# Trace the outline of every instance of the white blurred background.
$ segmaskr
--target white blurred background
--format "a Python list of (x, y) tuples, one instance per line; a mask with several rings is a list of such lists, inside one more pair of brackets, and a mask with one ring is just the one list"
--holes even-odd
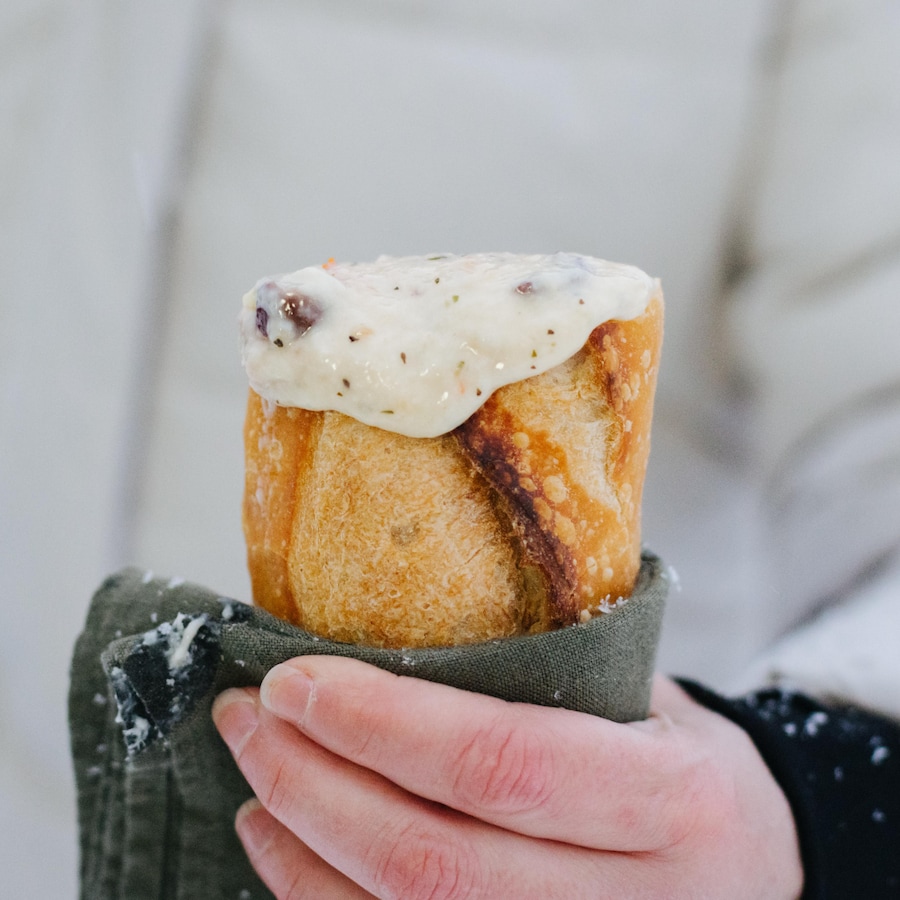
[(77, 871), (74, 797), (65, 718), (68, 661), (92, 592), (108, 572), (130, 562), (248, 599), (240, 516), (244, 384), (235, 323), (241, 295), (258, 277), (326, 260), (435, 252), (572, 250), (635, 264), (662, 279), (667, 299), (667, 334), (645, 508), (645, 541), (679, 572), (683, 590), (671, 599), (659, 665), (723, 688), (746, 681), (754, 659), (786, 630), (869, 583), (900, 540), (900, 7), (892, 0), (682, 0), (556, 0), (157, 0), (5, 0), (0, 11), (0, 631), (0, 859), (5, 897), (74, 897)]

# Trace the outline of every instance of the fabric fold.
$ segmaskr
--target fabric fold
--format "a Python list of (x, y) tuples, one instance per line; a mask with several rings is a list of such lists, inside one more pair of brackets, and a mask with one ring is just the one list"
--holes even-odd
[(390, 650), (337, 643), (319, 638), (255, 608), (186, 582), (155, 579), (135, 568), (110, 576), (96, 592), (73, 658), (69, 708), (72, 749), (77, 780), (81, 853), (81, 897), (85, 900), (224, 898), (248, 900), (272, 896), (250, 868), (233, 828), (235, 812), (252, 794), (213, 726), (209, 712), (216, 694), (229, 687), (259, 685), (269, 668), (294, 656), (320, 654), (354, 657), (399, 675), (418, 677), (512, 701), (568, 708), (623, 722), (646, 718), (668, 580), (660, 559), (645, 552), (635, 592), (612, 612), (558, 631), (459, 647)]

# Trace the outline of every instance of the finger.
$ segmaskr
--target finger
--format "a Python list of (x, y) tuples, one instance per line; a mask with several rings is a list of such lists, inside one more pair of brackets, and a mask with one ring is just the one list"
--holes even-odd
[(244, 804), (238, 812), (235, 824), (236, 831), (254, 868), (266, 885), (279, 900), (350, 900), (372, 898), (370, 894), (351, 881), (320, 858), (254, 799)]
[(697, 719), (696, 713), (703, 709), (677, 684), (669, 678), (656, 674), (653, 681), (650, 708), (650, 715), (656, 717), (664, 717), (682, 722)]
[(377, 897), (430, 898), (562, 897), (620, 897), (639, 880), (647, 882), (647, 872), (639, 873), (634, 860), (623, 854), (599, 852), (551, 841), (543, 841), (502, 830), (410, 794), (378, 774), (332, 754), (257, 704), (256, 692), (228, 691), (217, 699), (213, 716), (245, 777), (265, 808), (318, 857)]
[(673, 726), (696, 725), (699, 721), (702, 727), (702, 720), (696, 716), (697, 705), (687, 693), (672, 680), (658, 674), (653, 677), (651, 698), (648, 716), (646, 720), (627, 723), (630, 729), (645, 732), (659, 737), (665, 735)]
[(653, 850), (666, 843), (678, 812), (678, 775), (686, 762), (670, 720), (660, 719), (637, 729), (571, 711), (511, 703), (412, 678), (401, 678), (356, 661), (325, 657), (303, 657), (273, 668), (262, 684), (261, 697), (266, 707), (333, 752), (381, 774), (407, 791), (518, 833), (592, 847), (617, 850)]

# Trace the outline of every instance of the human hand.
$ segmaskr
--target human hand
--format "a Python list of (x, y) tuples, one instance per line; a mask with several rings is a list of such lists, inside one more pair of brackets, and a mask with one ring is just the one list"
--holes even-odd
[(787, 801), (747, 735), (733, 723), (697, 704), (672, 682), (658, 677), (648, 720), (625, 725), (566, 710), (511, 703), (412, 678), (398, 677), (358, 661), (321, 656), (297, 658), (271, 669), (260, 689), (226, 690), (214, 703), (214, 721), (257, 797), (240, 809), (235, 826), (254, 867), (279, 900), (306, 898), (531, 898), (796, 898), (801, 892), (803, 877), (794, 823)]

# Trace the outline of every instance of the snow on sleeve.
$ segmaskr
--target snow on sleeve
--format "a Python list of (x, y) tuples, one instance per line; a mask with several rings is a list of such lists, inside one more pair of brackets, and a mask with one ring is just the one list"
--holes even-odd
[(763, 684), (791, 687), (822, 699), (850, 703), (900, 721), (900, 651), (900, 553), (878, 578), (869, 583), (838, 607), (832, 609), (810, 625), (791, 634), (749, 667), (732, 687), (736, 690), (748, 690)]

